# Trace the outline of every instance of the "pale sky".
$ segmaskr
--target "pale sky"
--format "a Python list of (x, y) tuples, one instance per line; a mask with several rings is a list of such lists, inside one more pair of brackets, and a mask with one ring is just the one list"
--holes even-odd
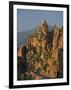
[(37, 27), (38, 27), (38, 26), (43, 19), (45, 19), (48, 24), (48, 25), (53, 26), (55, 24), (60, 25), (58, 26), (63, 26), (63, 11), (55, 11), (41, 10), (33, 10), (21, 9), (17, 9), (17, 28), (18, 32), (29, 30), (31, 30)]

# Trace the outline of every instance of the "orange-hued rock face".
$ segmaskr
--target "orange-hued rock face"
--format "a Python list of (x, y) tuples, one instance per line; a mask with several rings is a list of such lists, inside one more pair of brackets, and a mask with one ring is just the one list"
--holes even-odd
[(17, 54), (18, 57), (22, 57), (22, 48), (19, 48)]
[(51, 65), (48, 69), (48, 77), (52, 78), (56, 78), (57, 76), (57, 67), (55, 65)]
[(30, 73), (31, 78), (34, 79), (38, 80), (44, 78), (48, 78), (46, 79), (51, 78), (49, 79), (54, 78), (60, 78), (58, 77), (62, 78), (63, 76), (63, 29), (55, 25), (56, 26), (52, 27), (52, 29), (49, 33), (48, 26), (48, 25), (46, 21), (44, 19), (39, 25), (35, 32), (34, 32), (28, 37), (26, 45), (24, 45), (18, 49), (17, 56), (20, 57), (24, 57), (23, 53), (22, 55), (23, 51), (22, 53), (24, 47), (26, 47), (27, 51), (26, 55), (27, 59), (26, 58), (27, 65), (26, 63), (27, 69), (26, 74), (27, 72), (27, 78), (29, 73)]
[(56, 49), (63, 48), (63, 34), (61, 30), (59, 29), (61, 28), (55, 27), (53, 31), (53, 49)]

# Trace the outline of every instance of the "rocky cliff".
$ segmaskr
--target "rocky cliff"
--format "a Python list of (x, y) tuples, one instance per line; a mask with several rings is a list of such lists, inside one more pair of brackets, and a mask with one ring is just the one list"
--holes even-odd
[[(62, 78), (63, 76), (63, 29), (59, 27), (56, 25), (53, 26), (51, 32), (49, 32), (48, 27), (48, 25), (46, 21), (44, 20), (42, 20), (42, 21), (39, 25), (36, 31), (34, 32), (30, 35), (29, 36), (26, 42), (26, 44), (22, 44), (24, 45), (19, 48), (18, 49), (18, 55), (17, 53), (18, 57), (18, 78), (19, 80), (19, 77), (24, 77), (22, 78), (23, 80), (25, 76), (26, 79), (44, 79), (48, 78), (46, 79), (57, 78)], [(25, 63), (26, 65), (23, 64), (24, 60), (25, 62), (24, 57), (26, 57), (26, 63)], [(24, 66), (22, 67), (22, 71), (20, 70), (19, 69), (20, 66)], [(23, 67), (24, 68), (26, 69), (24, 73), (24, 71)], [(19, 71), (20, 71), (22, 72), (19, 73)], [(21, 62), (22, 64), (19, 63)]]

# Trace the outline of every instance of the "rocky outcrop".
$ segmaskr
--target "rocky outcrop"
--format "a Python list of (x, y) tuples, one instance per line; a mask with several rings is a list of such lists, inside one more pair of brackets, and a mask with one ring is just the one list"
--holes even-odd
[[(41, 79), (48, 78), (46, 79), (55, 78), (62, 78), (63, 76), (63, 56), (62, 58), (63, 52), (63, 29), (55, 25), (52, 27), (52, 31), (50, 32), (49, 33), (48, 26), (48, 25), (46, 21), (44, 20), (42, 20), (42, 21), (39, 25), (36, 31), (32, 33), (29, 37), (26, 42), (26, 45), (24, 45), (18, 49), (18, 57), (22, 57), (21, 58), (25, 56), (26, 56), (26, 62), (27, 68), (25, 74), (28, 73), (29, 73), (29, 74), (32, 80), (33, 79)], [(26, 47), (26, 55), (23, 49), (25, 48), (24, 47)], [(28, 75), (25, 76), (28, 77)], [(22, 53), (24, 52), (24, 54)], [(22, 71), (21, 73), (23, 73)]]

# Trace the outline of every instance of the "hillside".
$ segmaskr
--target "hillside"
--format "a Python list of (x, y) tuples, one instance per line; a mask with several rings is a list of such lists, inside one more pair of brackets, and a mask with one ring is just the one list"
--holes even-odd
[(37, 79), (47, 79), (58, 78), (62, 78), (63, 76), (63, 29), (59, 27), (56, 25), (55, 24), (52, 28), (52, 31), (51, 29), (49, 33), (49, 30), (48, 25), (46, 21), (45, 20), (41, 20), (43, 21), (38, 25), (38, 27), (35, 31), (28, 35), (28, 37), (26, 39), (24, 44), (18, 48), (18, 55), (17, 53), (18, 57), (18, 80), (25, 80), (34, 79), (32, 80)]

